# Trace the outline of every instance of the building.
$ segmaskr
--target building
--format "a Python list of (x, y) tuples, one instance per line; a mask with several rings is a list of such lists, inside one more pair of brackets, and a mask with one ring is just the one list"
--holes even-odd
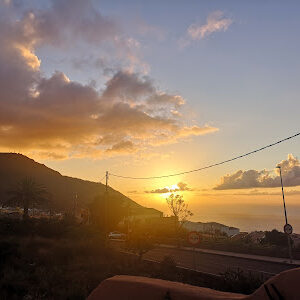
[(153, 219), (161, 218), (163, 217), (163, 213), (162, 212), (152, 208), (144, 208), (136, 210), (133, 208), (128, 209), (128, 213), (127, 214), (119, 224), (120, 225), (127, 223), (127, 221), (132, 222), (144, 223), (148, 221), (146, 220)]
[(199, 222), (186, 221), (183, 225), (183, 229), (184, 228), (189, 231), (195, 231), (203, 233), (208, 233), (213, 234), (220, 233), (224, 233), (229, 236), (232, 236), (240, 233), (240, 231), (238, 228), (232, 227), (227, 226), (216, 222), (209, 222), (205, 223)]

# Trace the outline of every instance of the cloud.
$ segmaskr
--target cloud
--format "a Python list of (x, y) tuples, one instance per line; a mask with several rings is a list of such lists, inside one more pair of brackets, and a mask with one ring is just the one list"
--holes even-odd
[(157, 194), (170, 193), (182, 191), (193, 191), (193, 189), (189, 188), (187, 184), (182, 182), (180, 182), (175, 185), (171, 187), (167, 187), (155, 189), (156, 190), (145, 191), (145, 193), (153, 193)]
[(21, 21), (26, 37), (36, 43), (49, 44), (59, 46), (72, 43), (73, 45), (81, 40), (91, 44), (99, 44), (109, 40), (113, 41), (120, 33), (120, 29), (116, 21), (111, 18), (104, 16), (98, 11), (95, 9), (90, 0), (85, 1), (77, 0), (51, 0), (49, 9), (40, 10), (32, 9), (28, 12), (25, 12), (25, 16)]
[(177, 184), (177, 185), (179, 189), (177, 190), (182, 191), (192, 191), (192, 189), (188, 187), (186, 183), (180, 182), (178, 183)]
[(181, 128), (180, 129), (178, 133), (180, 137), (193, 136), (205, 135), (206, 134), (215, 132), (219, 131), (219, 129), (208, 125), (206, 125), (202, 127), (196, 126), (198, 125), (194, 125), (192, 126), (185, 126)]
[[(280, 196), (282, 195), (281, 191), (277, 189), (277, 191), (268, 191), (267, 192), (265, 188), (259, 189), (254, 189), (256, 188), (241, 192), (240, 193), (241, 189), (236, 190), (231, 192), (227, 190), (226, 191), (228, 192), (224, 192), (221, 190), (215, 191), (217, 190), (200, 190), (203, 192), (195, 194), (195, 196), (215, 197), (234, 196), (250, 197), (259, 196)], [(286, 196), (287, 195), (291, 196), (296, 195), (300, 195), (300, 190), (290, 190), (286, 188), (285, 188), (284, 192)]]
[(206, 21), (206, 24), (201, 25), (197, 23), (194, 23), (190, 25), (187, 29), (186, 36), (181, 38), (179, 41), (179, 45), (181, 49), (189, 45), (192, 41), (204, 39), (206, 37), (216, 32), (220, 32), (221, 31), (225, 32), (233, 22), (232, 18), (228, 18), (224, 17), (224, 13), (222, 11), (218, 10), (209, 14)]
[(193, 39), (193, 40), (197, 40), (202, 39), (211, 34), (215, 32), (224, 31), (226, 31), (232, 23), (232, 19), (223, 17), (224, 13), (221, 11), (215, 11), (208, 15), (207, 19), (207, 23), (203, 25), (194, 24), (190, 25), (187, 31), (189, 37)]
[[(219, 129), (210, 126), (186, 125), (183, 120), (184, 115), (181, 110), (186, 101), (182, 96), (165, 92), (159, 89), (149, 76), (126, 69), (120, 69), (112, 72), (101, 90), (96, 90), (94, 86), (79, 83), (69, 78), (61, 71), (56, 71), (48, 78), (40, 70), (41, 60), (36, 53), (40, 46), (61, 47), (73, 39), (75, 47), (78, 39), (86, 44), (96, 44), (101, 48), (103, 41), (110, 41), (123, 48), (118, 27), (113, 20), (102, 15), (93, 9), (90, 1), (53, 1), (49, 10), (27, 11), (17, 19), (11, 13), (0, 13), (0, 88), (1, 92), (0, 105), (0, 151), (17, 151), (40, 158), (61, 159), (73, 157), (91, 157), (100, 158), (105, 156), (131, 154), (149, 147), (175, 142), (184, 138), (211, 133)], [(132, 39), (129, 43), (138, 47)]]
[(167, 193), (171, 192), (171, 189), (167, 187), (163, 188), (159, 188), (154, 190), (149, 191), (145, 191), (145, 193), (159, 193), (157, 194)]
[[(273, 171), (263, 170), (260, 171), (256, 170), (248, 170), (246, 171), (240, 170), (230, 175), (226, 175), (221, 178), (221, 183), (214, 187), (215, 190), (239, 189), (256, 188), (266, 188), (277, 187), (281, 186), (279, 172), (277, 168)], [(282, 161), (277, 165), (281, 166), (284, 186), (296, 186), (300, 185), (300, 161), (291, 154), (289, 154), (287, 160)]]
[(124, 153), (136, 152), (137, 150), (134, 144), (130, 141), (122, 141), (118, 143), (113, 145), (112, 147), (106, 150), (106, 152), (111, 153), (119, 153), (126, 152)]
[[(24, 39), (31, 42), (30, 48), (48, 45), (52, 52), (54, 48), (57, 55), (57, 50), (67, 51), (71, 54), (77, 50), (80, 52), (76, 60), (76, 65), (83, 64), (86, 59), (86, 50), (92, 53), (89, 56), (91, 60), (97, 62), (94, 64), (91, 63), (89, 69), (97, 67), (99, 60), (105, 60), (110, 65), (110, 69), (118, 69), (121, 67), (132, 71), (137, 70), (141, 72), (147, 73), (151, 67), (143, 60), (140, 53), (140, 43), (139, 41), (123, 32), (122, 24), (114, 18), (101, 14), (99, 10), (95, 8), (92, 0), (49, 0), (49, 7), (42, 9), (37, 9), (28, 3), (20, 5), (19, 1), (13, 1), (9, 5), (9, 9), (4, 10), (3, 16), (9, 15), (12, 16), (19, 14), (23, 17), (20, 20), (9, 18), (18, 22), (17, 26), (14, 26), (16, 30), (15, 34)], [(95, 46), (94, 50), (86, 45)], [(61, 58), (65, 61), (65, 55)], [(84, 48), (83, 52), (79, 50)]]
[[(248, 193), (235, 193), (231, 195), (233, 195), (253, 196), (267, 195), (269, 196), (278, 195), (282, 195), (281, 191), (274, 192), (262, 191), (254, 189), (255, 190), (252, 190)], [(298, 190), (285, 190), (284, 193), (286, 195), (300, 195), (300, 191)]]
[(130, 101), (131, 100), (136, 100), (138, 99), (143, 100), (143, 98), (155, 93), (155, 89), (153, 86), (153, 84), (149, 78), (145, 76), (141, 78), (135, 73), (119, 71), (106, 83), (106, 88), (103, 94), (104, 98), (110, 99), (110, 101), (126, 100)]
[(131, 191), (127, 191), (127, 193), (132, 194), (138, 194), (138, 191), (136, 190), (129, 190)]
[(148, 40), (150, 40), (149, 39), (160, 42), (165, 40), (167, 32), (162, 27), (158, 27), (157, 25), (148, 24), (144, 19), (142, 19), (137, 15), (128, 22), (127, 20), (127, 27), (129, 26), (130, 31), (136, 33), (136, 35), (140, 36), (145, 39), (146, 36)]
[(171, 104), (175, 106), (175, 107), (179, 107), (185, 104), (185, 100), (179, 95), (171, 95), (166, 93), (160, 92), (162, 93), (158, 93), (149, 99), (148, 102), (154, 105), (166, 105)]

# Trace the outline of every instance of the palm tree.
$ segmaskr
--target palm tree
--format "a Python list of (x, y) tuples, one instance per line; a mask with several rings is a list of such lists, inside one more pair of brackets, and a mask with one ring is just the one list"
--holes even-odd
[(8, 192), (11, 196), (5, 203), (8, 206), (19, 206), (23, 207), (23, 219), (28, 219), (28, 211), (29, 207), (33, 207), (46, 201), (46, 197), (47, 193), (46, 189), (41, 184), (36, 183), (34, 179), (27, 177), (17, 183), (16, 187)]

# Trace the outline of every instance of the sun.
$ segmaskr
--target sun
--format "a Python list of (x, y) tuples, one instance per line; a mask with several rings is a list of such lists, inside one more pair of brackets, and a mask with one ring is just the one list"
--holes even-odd
[(180, 190), (180, 189), (177, 184), (172, 184), (174, 185), (166, 186), (163, 188), (168, 190), (168, 192), (161, 193), (160, 196), (161, 197), (164, 199), (168, 198), (171, 194)]
[(171, 186), (172, 187), (168, 189), (171, 191), (175, 191), (180, 189), (179, 188), (177, 184), (175, 184)]

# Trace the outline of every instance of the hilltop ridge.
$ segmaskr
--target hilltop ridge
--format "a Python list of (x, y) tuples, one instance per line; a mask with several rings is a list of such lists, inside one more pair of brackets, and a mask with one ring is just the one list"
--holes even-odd
[[(7, 191), (19, 181), (26, 177), (32, 177), (39, 183), (45, 186), (47, 190), (51, 193), (53, 202), (56, 208), (64, 210), (70, 208), (73, 204), (75, 195), (77, 195), (78, 204), (84, 206), (89, 204), (97, 196), (103, 197), (105, 190), (105, 185), (96, 182), (65, 176), (43, 164), (39, 163), (24, 155), (16, 153), (0, 153), (0, 204), (8, 198)], [(109, 187), (109, 193), (113, 199), (121, 205), (130, 205), (132, 212), (138, 214), (146, 214), (152, 211), (157, 211), (156, 209), (144, 207), (121, 193)]]

